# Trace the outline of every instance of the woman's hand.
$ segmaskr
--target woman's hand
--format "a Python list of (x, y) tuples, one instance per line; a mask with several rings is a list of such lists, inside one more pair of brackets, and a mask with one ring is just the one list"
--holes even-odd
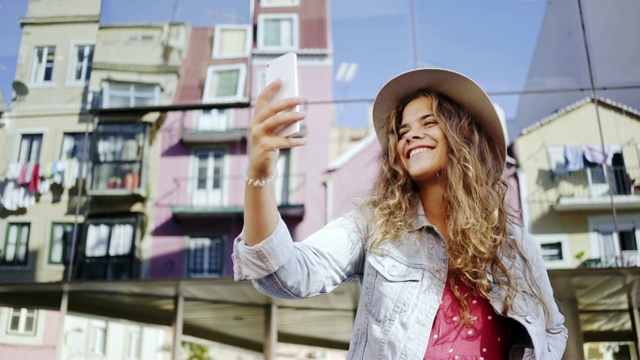
[(306, 144), (306, 139), (285, 137), (277, 135), (277, 130), (285, 126), (292, 124), (305, 118), (305, 112), (286, 111), (301, 103), (300, 98), (289, 98), (271, 102), (272, 97), (281, 88), (281, 80), (276, 80), (265, 88), (258, 97), (253, 117), (248, 126), (249, 159), (248, 178), (266, 178), (271, 175), (279, 154), (279, 149), (296, 147)]

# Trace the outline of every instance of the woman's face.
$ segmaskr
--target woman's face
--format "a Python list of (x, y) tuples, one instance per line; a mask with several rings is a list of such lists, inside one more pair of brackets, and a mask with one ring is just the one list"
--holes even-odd
[(447, 160), (448, 142), (444, 132), (435, 118), (433, 110), (432, 98), (420, 97), (408, 103), (402, 113), (402, 121), (398, 133), (399, 139), (397, 145), (397, 152), (403, 166), (409, 174), (412, 180), (419, 185), (431, 182), (438, 181), (438, 172), (443, 169)]

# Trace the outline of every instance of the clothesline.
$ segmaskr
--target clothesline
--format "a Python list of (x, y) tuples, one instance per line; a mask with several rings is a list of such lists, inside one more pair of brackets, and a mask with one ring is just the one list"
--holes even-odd
[[(5, 175), (6, 183), (0, 199), (0, 204), (7, 210), (14, 211), (20, 208), (26, 208), (35, 205), (35, 194), (44, 194), (49, 191), (52, 184), (59, 184), (65, 189), (70, 189), (76, 184), (80, 174), (80, 162), (75, 158), (70, 158), (47, 163), (43, 165), (39, 163), (21, 163), (13, 162), (9, 164)], [(86, 177), (90, 172), (91, 162), (86, 162), (84, 168), (83, 175)]]

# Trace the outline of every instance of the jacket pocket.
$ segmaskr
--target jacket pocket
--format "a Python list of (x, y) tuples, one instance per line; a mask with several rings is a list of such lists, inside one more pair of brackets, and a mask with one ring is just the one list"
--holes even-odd
[(407, 310), (419, 287), (419, 283), (423, 276), (424, 270), (420, 268), (413, 267), (387, 255), (372, 254), (367, 259), (367, 268), (365, 272), (365, 278), (363, 283), (365, 295), (365, 307), (371, 318), (380, 323), (396, 317)]

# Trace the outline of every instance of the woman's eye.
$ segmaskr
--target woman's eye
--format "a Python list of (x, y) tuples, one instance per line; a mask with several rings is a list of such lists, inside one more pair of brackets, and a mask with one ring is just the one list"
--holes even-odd
[(429, 121), (425, 121), (424, 126), (426, 127), (431, 126), (437, 124), (437, 122), (433, 120), (427, 120)]

